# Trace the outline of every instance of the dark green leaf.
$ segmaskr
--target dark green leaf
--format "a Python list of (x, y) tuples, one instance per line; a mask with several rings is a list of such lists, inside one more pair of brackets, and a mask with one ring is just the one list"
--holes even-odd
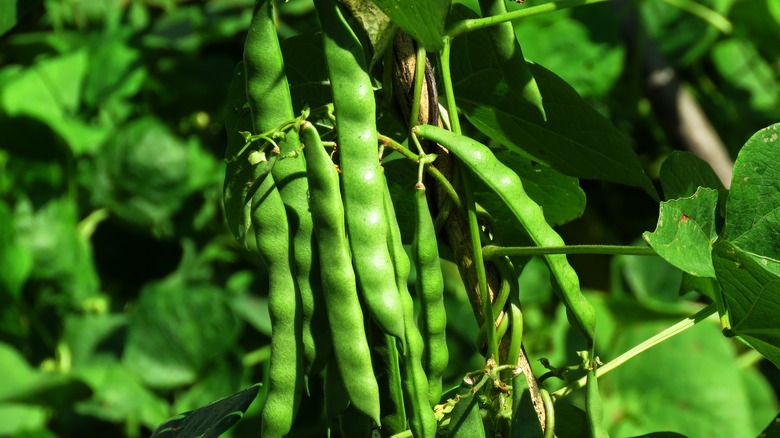
[(443, 46), (442, 39), (444, 35), (445, 20), (450, 7), (450, 0), (429, 0), (424, 2), (413, 0), (372, 0), (375, 4), (379, 6), (386, 15), (407, 34), (423, 45), (428, 52), (438, 52)]
[(764, 268), (780, 274), (780, 198), (780, 147), (780, 122), (761, 130), (752, 136), (743, 146), (735, 163), (730, 193), (726, 209), (726, 221), (722, 238), (761, 259)]
[(641, 188), (653, 197), (658, 196), (651, 182), (644, 172), (638, 158), (624, 135), (605, 118), (585, 102), (569, 85), (547, 69), (535, 64), (529, 64), (543, 97), (547, 121), (541, 120), (531, 105), (525, 104), (523, 98), (506, 81), (500, 68), (490, 66), (487, 40), (470, 34), (455, 41), (452, 58), (457, 61), (453, 67), (455, 91), (459, 106), (472, 124), (489, 137), (513, 151), (570, 176), (616, 182)]
[[(292, 103), (296, 114), (300, 112), (305, 106), (316, 108), (332, 102), (329, 80), (322, 44), (322, 37), (318, 32), (310, 31), (285, 40), (280, 43), (284, 59), (285, 72), (289, 83)], [(241, 94), (243, 101), (238, 98), (230, 98), (230, 111), (237, 107), (236, 103), (241, 101), (242, 105), (246, 102), (245, 91)], [(234, 73), (234, 82), (236, 77)]]
[(664, 259), (678, 268), (692, 275), (702, 277), (714, 277), (715, 273), (712, 264), (711, 247), (717, 238), (715, 230), (715, 210), (717, 206), (718, 191), (707, 188), (699, 188), (693, 196), (666, 201), (661, 203), (657, 228), (653, 233), (647, 232), (643, 233), (644, 240)]
[(212, 438), (217, 437), (232, 427), (243, 415), (257, 395), (260, 387), (259, 383), (236, 393), (195, 410), (177, 415), (158, 426), (151, 437)]
[(0, 36), (11, 30), (24, 15), (40, 4), (42, 0), (0, 0)]
[(759, 436), (759, 438), (775, 438), (780, 436), (780, 412), (774, 419), (773, 418)]
[(728, 191), (708, 163), (692, 153), (679, 151), (675, 151), (663, 161), (660, 173), (660, 180), (664, 196), (667, 200), (691, 196), (697, 191), (698, 187), (707, 187), (718, 191), (718, 205), (721, 213), (725, 213), (725, 204), (728, 197)]
[(447, 431), (448, 437), (459, 438), (478, 438), (485, 437), (485, 431), (480, 411), (478, 395), (471, 392), (472, 385), (467, 384), (464, 380), (458, 390), (459, 398), (452, 411), (449, 426)]
[(760, 352), (777, 366), (780, 367), (780, 320), (777, 316), (780, 312), (780, 277), (766, 268), (766, 264), (760, 262), (749, 253), (737, 247), (730, 242), (725, 241), (716, 245), (713, 252), (713, 261), (718, 280), (721, 286), (731, 326), (729, 332), (740, 337)]
[(237, 156), (245, 144), (245, 139), (239, 132), (252, 132), (251, 114), (247, 106), (245, 86), (245, 75), (243, 62), (239, 62), (235, 67), (228, 97), (228, 104), (225, 122), (227, 138), (225, 179), (223, 189), (223, 199), (227, 224), (234, 237), (244, 245), (246, 237), (250, 235), (251, 222), (249, 212), (250, 204), (244, 201), (253, 181), (254, 170), (247, 158), (249, 154), (246, 150), (241, 156)]

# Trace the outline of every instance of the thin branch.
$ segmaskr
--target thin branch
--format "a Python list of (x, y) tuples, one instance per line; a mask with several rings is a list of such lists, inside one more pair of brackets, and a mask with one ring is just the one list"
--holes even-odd
[(557, 254), (585, 254), (618, 255), (653, 256), (658, 255), (651, 247), (631, 246), (603, 245), (579, 245), (539, 247), (535, 246), (523, 247), (507, 247), (488, 245), (483, 248), (483, 255), (486, 260), (493, 260), (501, 257), (510, 256), (531, 256)]
[(562, 1), (553, 2), (526, 8), (500, 15), (481, 18), (463, 20), (456, 23), (446, 32), (445, 38), (451, 39), (461, 34), (508, 22), (519, 20), (523, 18), (573, 7), (605, 2), (608, 0), (560, 0)]

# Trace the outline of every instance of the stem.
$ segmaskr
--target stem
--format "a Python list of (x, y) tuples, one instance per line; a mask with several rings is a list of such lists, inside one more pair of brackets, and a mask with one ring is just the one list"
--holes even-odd
[(459, 123), (451, 75), (450, 63), (451, 41), (452, 37), (446, 36), (444, 38), (444, 46), (440, 54), (441, 73), (445, 96), (447, 109), (450, 123), (451, 131), (457, 133), (461, 133), (461, 128)]
[(658, 254), (651, 247), (632, 246), (608, 245), (575, 245), (557, 246), (539, 247), (535, 246), (521, 247), (505, 247), (492, 245), (488, 245), (482, 248), (483, 253), (485, 260), (493, 260), (507, 256), (530, 256), (560, 254), (590, 254), (613, 255), (654, 256)]
[[(668, 328), (656, 335), (637, 345), (616, 358), (600, 367), (596, 371), (596, 377), (601, 377), (639, 354), (664, 341), (676, 335), (681, 333), (712, 315), (717, 311), (715, 304), (710, 304), (695, 314)], [(586, 376), (565, 386), (556, 391), (551, 394), (554, 400), (558, 400), (566, 396), (572, 392), (585, 386), (587, 378)]]
[[(476, 271), (479, 291), (483, 309), (483, 317), (487, 338), (487, 358), (493, 357), (495, 361), (499, 362), (498, 345), (496, 338), (496, 331), (490, 294), (487, 285), (487, 278), (483, 259), (479, 225), (477, 219), (476, 205), (473, 190), (468, 172), (462, 172), (462, 182), (466, 200), (467, 214), (473, 253), (473, 265)], [(455, 98), (452, 82), (450, 65), (451, 39), (445, 36), (443, 49), (440, 55), (440, 59), (442, 74), (442, 80), (445, 92), (445, 96), (452, 132), (460, 134), (461, 128), (459, 123)]]
[[(436, 182), (442, 186), (453, 201), (454, 205), (459, 209), (463, 206), (454, 188), (442, 173), (435, 167), (431, 164), (425, 165), (425, 169), (436, 181)], [(419, 162), (420, 157), (396, 141), (391, 138), (378, 133), (378, 139), (383, 145), (385, 147), (400, 153), (406, 158), (414, 162)]]
[(695, 16), (706, 22), (720, 31), (725, 34), (731, 34), (733, 27), (729, 20), (717, 12), (697, 2), (686, 0), (663, 0), (668, 4), (674, 6)]
[(446, 32), (445, 40), (452, 39), (461, 34), (512, 21), (536, 15), (574, 7), (605, 2), (608, 0), (560, 0), (562, 1), (553, 2), (526, 8), (500, 15), (481, 18), (463, 20), (456, 23)]
[[(409, 136), (412, 137), (411, 129), (415, 126), (419, 124), (420, 104), (422, 94), (422, 90), (425, 79), (426, 51), (421, 45), (417, 48), (413, 92), (413, 96), (412, 105), (410, 111)], [(423, 156), (424, 152), (418, 142), (416, 142), (419, 154)]]

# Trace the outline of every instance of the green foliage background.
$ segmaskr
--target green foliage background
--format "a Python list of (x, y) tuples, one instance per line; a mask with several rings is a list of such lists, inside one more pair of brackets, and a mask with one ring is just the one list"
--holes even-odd
[[(228, 234), (221, 209), (227, 90), (251, 14), (251, 0), (180, 1), (170, 0), (49, 0), (33, 2), (0, 1), (0, 69), (0, 436), (145, 436), (166, 418), (225, 396), (264, 379), (270, 331), (261, 264)], [(601, 384), (610, 430), (617, 437), (670, 429), (693, 436), (754, 437), (777, 412), (778, 370), (746, 347), (722, 337), (717, 323), (703, 324), (650, 351), (604, 378)], [(643, 26), (692, 91), (735, 157), (739, 147), (757, 130), (780, 120), (780, 9), (774, 0), (710, 0), (702, 2), (731, 20), (734, 29), (728, 35), (668, 2), (644, 2), (638, 7)], [(619, 15), (607, 4), (526, 19), (516, 29), (527, 58), (558, 74), (632, 139), (648, 173), (657, 179), (662, 162), (676, 146), (653, 115), (641, 88), (637, 60), (627, 51), (619, 30)], [(600, 355), (605, 361), (696, 310), (698, 294), (684, 293), (683, 273), (657, 258), (577, 256), (571, 258), (598, 309)], [(581, 181), (588, 200), (581, 218), (561, 228), (567, 243), (628, 244), (655, 227), (659, 204), (637, 190), (610, 184)], [(549, 358), (552, 363), (570, 363), (580, 341), (569, 329), (562, 307), (553, 299), (545, 266), (532, 260), (520, 277), (529, 356)], [(477, 327), (454, 265), (445, 260), (451, 365), (445, 388), (455, 385), (461, 375), (482, 365), (474, 345)], [(288, 63), (303, 68), (318, 57), (306, 55), (316, 22), (308, 0), (280, 3), (279, 29)], [(300, 436), (321, 436), (325, 425), (319, 393), (304, 398), (297, 430)], [(251, 436), (258, 429), (257, 401), (230, 435)], [(561, 212), (561, 223), (572, 219), (571, 208), (581, 212), (584, 199), (575, 187)], [(306, 69), (289, 74), (293, 86), (306, 84)]]

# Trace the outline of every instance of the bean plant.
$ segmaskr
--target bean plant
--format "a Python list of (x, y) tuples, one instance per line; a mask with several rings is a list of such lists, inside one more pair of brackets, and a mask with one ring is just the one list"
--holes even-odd
[[(724, 336), (735, 337), (780, 367), (780, 272), (778, 123), (756, 133), (741, 149), (728, 192), (707, 164), (692, 155), (673, 154), (659, 170), (664, 201), (627, 139), (556, 74), (525, 59), (515, 29), (528, 17), (573, 7), (589, 8), (603, 0), (564, 0), (508, 10), (504, 0), (480, 0), (470, 8), (444, 0), (418, 1), (385, 0), (363, 1), (313, 0), (320, 28), (309, 35), (312, 69), (291, 77), (277, 33), (273, 1), (256, 0), (243, 54), (233, 76), (225, 125), (228, 135), (224, 199), (227, 222), (236, 240), (259, 255), (267, 271), (272, 333), (267, 381), (202, 409), (212, 409), (243, 399), (232, 415), (216, 415), (210, 434), (224, 431), (260, 392), (262, 437), (293, 435), (306, 398), (321, 397), (326, 420), (320, 433), (333, 436), (456, 437), (607, 436), (606, 406), (599, 389), (603, 377), (643, 351), (717, 314)], [(688, 316), (620, 354), (602, 357), (611, 327), (603, 314), (604, 304), (588, 296), (568, 258), (575, 253), (658, 257), (683, 272), (685, 292), (695, 294)], [(543, 188), (556, 178), (574, 182), (569, 193), (579, 193), (577, 178), (623, 184), (661, 203), (658, 224), (634, 246), (567, 245), (555, 227), (582, 213), (569, 199), (546, 196)], [(540, 327), (528, 327), (524, 304), (534, 292), (520, 279), (525, 269), (549, 273), (549, 281), (571, 327), (569, 350), (555, 359), (524, 349), (524, 339)], [(450, 365), (447, 325), (464, 316), (449, 313), (441, 260), (445, 257), (455, 263), (475, 320), (474, 349), (482, 359), (473, 369)], [(206, 411), (198, 410), (160, 425), (156, 435), (199, 435), (188, 420)], [(562, 218), (554, 212), (574, 209)]]
[(674, 436), (748, 438), (777, 435), (780, 386), (778, 311), (778, 125), (780, 109), (780, 2), (773, 0), (560, 1), (430, 0), (0, 0), (0, 437), (292, 436), (298, 438), (384, 436)]

